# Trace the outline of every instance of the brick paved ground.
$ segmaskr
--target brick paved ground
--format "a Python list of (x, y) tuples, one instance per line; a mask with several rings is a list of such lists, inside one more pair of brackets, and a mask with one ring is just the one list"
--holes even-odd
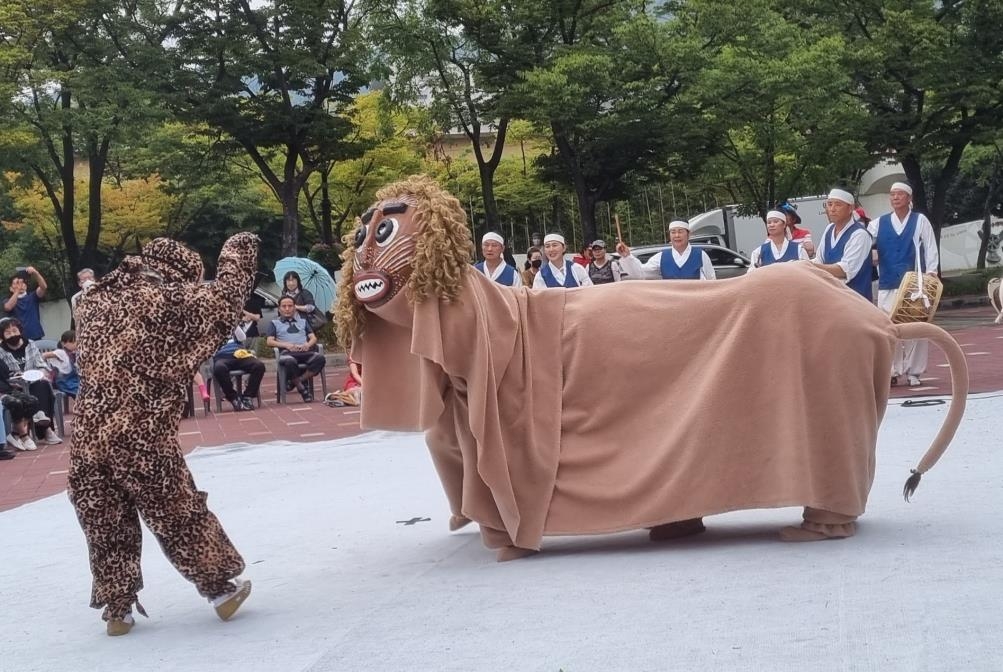
[[(225, 405), (223, 412), (205, 414), (200, 407), (195, 417), (183, 420), (180, 429), (180, 441), (186, 453), (197, 447), (209, 447), (238, 442), (261, 443), (276, 440), (296, 442), (327, 440), (346, 437), (360, 432), (357, 409), (329, 408), (318, 402), (281, 405), (275, 401), (275, 377), (270, 364), (262, 389), (265, 406), (252, 412), (234, 413)], [(972, 393), (1003, 390), (1003, 325), (994, 325), (995, 312), (988, 306), (943, 309), (936, 321), (952, 332), (965, 352), (969, 363)], [(64, 491), (68, 465), (69, 442), (56, 446), (42, 446), (33, 453), (21, 453), (13, 460), (0, 462), (0, 511)], [(950, 385), (944, 357), (936, 347), (931, 347), (930, 366), (920, 388), (892, 387), (892, 398), (948, 394)], [(331, 390), (339, 387), (346, 373), (343, 366), (331, 365), (328, 377)], [(72, 431), (72, 412), (67, 418), (67, 432)], [(298, 395), (292, 394), (289, 401), (298, 402)], [(292, 446), (281, 451), (294, 451), (296, 446)]]

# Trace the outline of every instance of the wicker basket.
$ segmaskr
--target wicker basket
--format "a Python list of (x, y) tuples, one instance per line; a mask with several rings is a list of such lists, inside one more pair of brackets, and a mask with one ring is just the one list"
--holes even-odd
[(917, 272), (911, 271), (905, 274), (898, 290), (893, 310), (889, 313), (892, 321), (896, 323), (925, 322), (932, 321), (940, 301), (943, 289), (943, 284), (936, 276), (928, 274), (922, 274), (923, 287), (929, 307), (925, 304), (922, 296), (915, 299), (910, 297), (917, 291)]

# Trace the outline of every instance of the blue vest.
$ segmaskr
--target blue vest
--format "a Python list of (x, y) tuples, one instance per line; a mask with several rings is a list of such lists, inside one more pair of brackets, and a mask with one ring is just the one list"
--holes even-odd
[[(823, 250), (823, 263), (831, 264), (842, 260), (846, 244), (853, 234), (855, 229), (859, 229), (867, 233), (867, 229), (857, 222), (851, 222), (848, 226), (849, 230), (844, 232), (837, 243), (833, 246), (831, 242), (834, 226), (830, 225), (824, 233)], [(872, 288), (872, 266), (865, 261), (858, 272), (847, 284), (852, 289), (869, 301), (873, 299)]]
[[(495, 282), (509, 287), (513, 286), (516, 275), (516, 269), (503, 261), (504, 269), (496, 280), (495, 278)], [(474, 265), (477, 270), (486, 276), (485, 263), (482, 261), (475, 264)]]
[(780, 258), (775, 258), (771, 241), (767, 240), (760, 248), (760, 265), (764, 266), (780, 262), (798, 261), (799, 257), (800, 243), (790, 240), (784, 253)]
[(579, 286), (573, 274), (572, 269), (573, 263), (569, 261), (565, 260), (565, 280), (563, 285), (558, 282), (552, 270), (549, 262), (541, 267), (540, 272), (548, 288), (556, 288), (560, 287), (571, 288), (575, 288)]
[(660, 271), (663, 279), (700, 279), (703, 260), (703, 252), (701, 248), (695, 247), (691, 247), (690, 255), (684, 264), (680, 266), (676, 264), (671, 247), (662, 251), (660, 262)]
[[(895, 232), (890, 213), (879, 217), (876, 243), (879, 256), (879, 289), (884, 290), (898, 289), (905, 273), (915, 269), (916, 264), (914, 239), (919, 215), (911, 210), (901, 234)], [(921, 270), (925, 273), (925, 254), (921, 254)]]

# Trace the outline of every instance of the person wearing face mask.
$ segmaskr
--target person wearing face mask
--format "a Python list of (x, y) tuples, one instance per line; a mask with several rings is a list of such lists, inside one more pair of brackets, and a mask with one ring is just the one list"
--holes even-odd
[[(18, 319), (23, 326), (24, 335), (29, 340), (38, 340), (45, 337), (40, 318), (39, 302), (45, 297), (47, 289), (46, 281), (39, 271), (32, 266), (28, 266), (11, 277), (10, 291), (11, 295), (4, 304), (4, 308), (10, 316)], [(34, 291), (28, 291), (28, 281), (29, 277), (34, 277), (37, 285)]]
[(31, 416), (14, 417), (14, 426), (8, 439), (8, 444), (19, 450), (34, 450), (34, 442), (28, 429), (29, 419), (34, 422), (36, 439), (51, 445), (62, 443), (62, 439), (54, 431), (51, 420), (54, 411), (55, 395), (47, 377), (25, 383), (23, 373), (30, 371), (49, 371), (41, 354), (35, 345), (24, 337), (22, 324), (17, 318), (6, 318), (0, 321), (0, 336), (4, 339), (0, 343), (0, 392), (8, 394), (18, 390), (25, 391), (36, 399), (38, 408)]
[(543, 256), (542, 252), (539, 248), (534, 246), (527, 251), (527, 259), (525, 263), (525, 269), (522, 273), (522, 278), (524, 286), (529, 287), (533, 287), (534, 281), (542, 266), (543, 260)]

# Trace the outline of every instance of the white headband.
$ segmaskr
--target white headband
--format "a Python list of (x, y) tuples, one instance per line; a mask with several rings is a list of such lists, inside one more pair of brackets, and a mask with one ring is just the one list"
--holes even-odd
[(482, 240), (482, 244), (486, 242), (491, 241), (496, 242), (504, 247), (504, 240), (502, 236), (497, 233), (493, 232), (488, 232), (483, 235)]
[(551, 242), (558, 242), (562, 244), (562, 245), (566, 245), (564, 237), (562, 235), (555, 233), (549, 233), (544, 238), (544, 244)]
[(772, 210), (767, 213), (766, 220), (775, 219), (783, 220), (786, 224), (786, 215), (784, 212), (777, 210)]
[(671, 221), (668, 227), (669, 230), (680, 228), (689, 231), (690, 229), (690, 225), (687, 221), (681, 220), (675, 220)]
[(902, 182), (894, 182), (889, 191), (893, 191), (898, 190), (905, 192), (911, 196), (913, 195), (913, 190), (911, 186), (906, 183)]
[(832, 189), (828, 195), (828, 200), (838, 200), (846, 203), (852, 206), (855, 204), (855, 200), (852, 194), (847, 191), (840, 189)]

